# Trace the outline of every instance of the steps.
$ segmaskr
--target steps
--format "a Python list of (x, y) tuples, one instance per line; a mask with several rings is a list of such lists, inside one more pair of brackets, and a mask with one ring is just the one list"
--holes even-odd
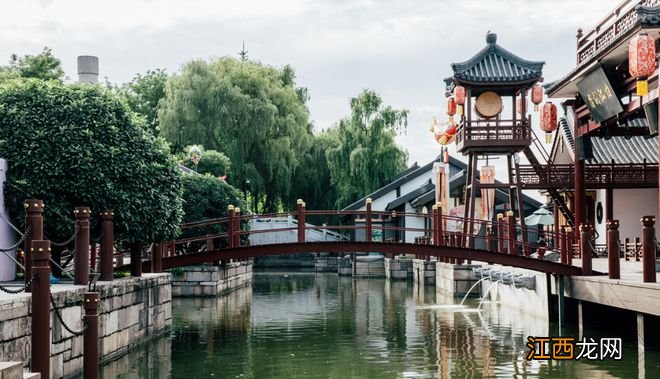
[(23, 373), (23, 366), (22, 362), (0, 362), (0, 379), (15, 379), (19, 378), (28, 379), (40, 379), (40, 373)]

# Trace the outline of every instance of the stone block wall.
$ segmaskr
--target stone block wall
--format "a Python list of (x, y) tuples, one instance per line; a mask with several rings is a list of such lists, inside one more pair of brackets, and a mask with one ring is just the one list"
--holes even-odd
[(172, 271), (172, 297), (209, 297), (218, 296), (232, 291), (246, 285), (252, 281), (252, 261), (244, 261), (242, 262), (234, 262), (219, 266), (193, 266), (180, 268)]
[[(438, 262), (436, 274), (436, 287), (441, 291), (447, 294), (455, 296), (465, 296), (468, 291), (479, 279), (474, 271), (474, 267), (481, 267), (478, 265), (468, 265), (454, 264)], [(481, 294), (478, 288), (469, 293), (472, 297), (477, 297)]]
[(385, 267), (385, 274), (387, 279), (396, 280), (406, 280), (413, 279), (413, 266), (412, 259), (403, 257), (397, 257), (393, 259), (386, 258), (384, 263)]
[(412, 261), (413, 281), (421, 286), (430, 285), (435, 285), (436, 281), (436, 261), (428, 261), (420, 259), (413, 259)]
[[(119, 279), (112, 282), (97, 282), (97, 290), (100, 294), (99, 339), (99, 350), (102, 362), (113, 360), (128, 352), (132, 347), (167, 331), (171, 326), (171, 296), (170, 279), (168, 274), (145, 274), (140, 278), (129, 278)], [(17, 295), (3, 295), (0, 301), (0, 361), (22, 361), (25, 368), (29, 367), (31, 344), (31, 294), (19, 294)], [(51, 313), (51, 374), (53, 378), (71, 376), (81, 372), (83, 363), (83, 337), (73, 335), (64, 329), (52, 311)], [(77, 286), (65, 284), (51, 286), (54, 302), (65, 323), (75, 331), (83, 330), (82, 316), (84, 312), (82, 306), (83, 293), (87, 290), (86, 286)]]
[(320, 256), (315, 259), (315, 272), (338, 272), (339, 264), (339, 260), (342, 259), (338, 257), (324, 256)]

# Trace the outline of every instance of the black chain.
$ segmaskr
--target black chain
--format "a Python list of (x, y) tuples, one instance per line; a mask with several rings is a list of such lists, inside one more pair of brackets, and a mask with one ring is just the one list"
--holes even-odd
[(53, 242), (51, 239), (51, 245), (58, 247), (63, 247), (69, 245), (76, 237), (80, 229), (79, 225), (76, 222), (73, 235), (66, 241), (61, 243), (59, 243)]
[(16, 294), (21, 293), (25, 291), (29, 288), (36, 277), (36, 275), (35, 275), (22, 287), (17, 288), (19, 289), (9, 289), (8, 287), (0, 286), (0, 291), (10, 294)]
[[(61, 324), (64, 328), (66, 330), (70, 333), (75, 336), (82, 336), (87, 328), (88, 325), (83, 318), (83, 326), (82, 330), (77, 332), (71, 329), (64, 321), (60, 313), (58, 308), (57, 308), (53, 297), (51, 293), (50, 300), (52, 307), (54, 313)], [(67, 339), (60, 339), (62, 340), (52, 343), (54, 344), (58, 344), (63, 342)]]
[(31, 232), (32, 228), (32, 224), (30, 223), (27, 228), (26, 232), (22, 235), (19, 241), (18, 241), (12, 246), (8, 248), (0, 248), (0, 252), (8, 252), (12, 251), (20, 246)]

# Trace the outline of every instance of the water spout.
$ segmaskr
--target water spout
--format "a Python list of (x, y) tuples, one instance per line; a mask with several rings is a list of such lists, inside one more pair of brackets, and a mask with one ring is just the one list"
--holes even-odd
[(495, 285), (503, 281), (500, 279), (491, 284), (488, 288), (486, 292), (484, 294), (477, 308), (479, 310), (484, 300), (488, 294), (491, 288)]
[(460, 304), (460, 306), (462, 306), (469, 295), (474, 288), (483, 281), (487, 279), (490, 279), (490, 277), (483, 277), (477, 281), (467, 292), (462, 300)]

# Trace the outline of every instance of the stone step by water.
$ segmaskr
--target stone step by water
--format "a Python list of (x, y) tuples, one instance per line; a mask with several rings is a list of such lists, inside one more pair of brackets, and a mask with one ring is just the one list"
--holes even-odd
[(40, 373), (23, 373), (23, 366), (22, 362), (0, 362), (0, 379), (15, 379), (19, 378), (30, 379), (40, 379)]

